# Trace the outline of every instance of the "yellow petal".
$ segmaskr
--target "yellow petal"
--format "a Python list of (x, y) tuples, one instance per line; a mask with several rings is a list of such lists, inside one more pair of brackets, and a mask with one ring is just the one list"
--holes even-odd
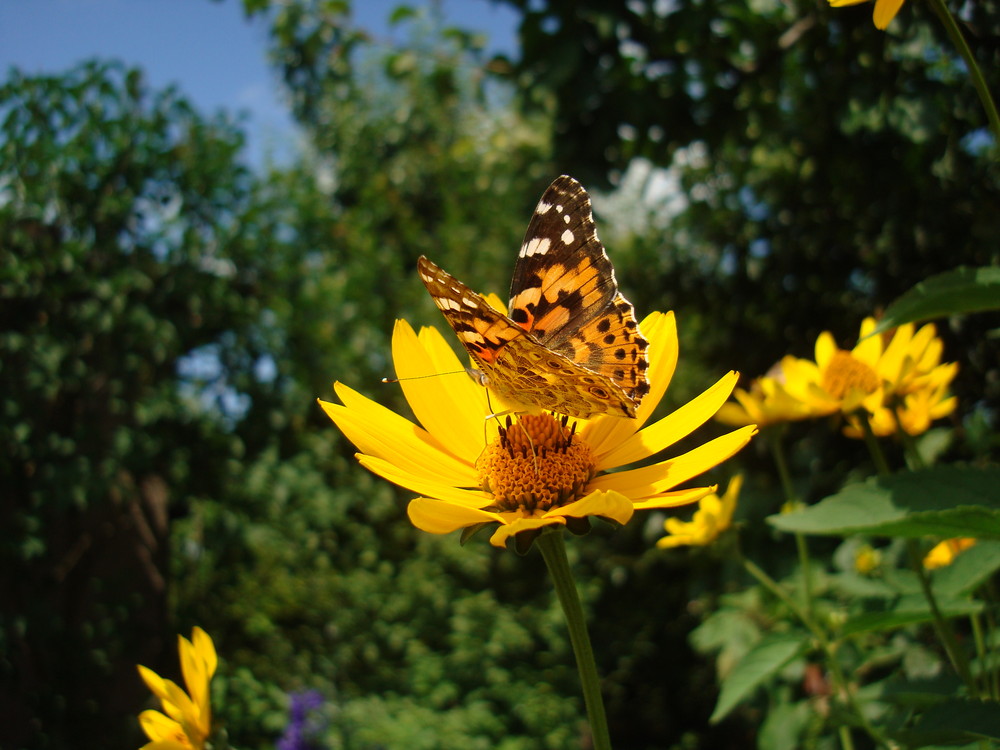
[(503, 523), (502, 517), (497, 514), (430, 498), (416, 498), (408, 504), (407, 513), (414, 526), (423, 531), (435, 534), (446, 534), (461, 528), (484, 522), (496, 522)]
[(208, 678), (211, 679), (214, 675), (217, 668), (217, 653), (212, 639), (202, 628), (195, 626), (192, 632), (192, 641), (196, 652), (199, 658), (204, 662)]
[(751, 425), (733, 431), (708, 442), (680, 456), (635, 469), (599, 476), (590, 483), (589, 488), (615, 490), (633, 499), (634, 504), (638, 499), (645, 499), (669, 490), (715, 466), (727, 459), (743, 448), (757, 431), (757, 427)]
[(595, 461), (599, 470), (603, 470), (632, 463), (658, 453), (691, 433), (710, 419), (728, 399), (738, 380), (738, 374), (730, 372), (704, 392), (654, 424), (642, 430), (605, 455), (595, 455)]
[(815, 362), (820, 369), (824, 369), (830, 361), (838, 348), (831, 333), (827, 331), (823, 331), (817, 339), (815, 347)]
[(873, 20), (876, 27), (881, 30), (885, 30), (889, 24), (895, 17), (903, 4), (904, 0), (876, 0), (873, 16)]
[(140, 713), (138, 718), (142, 728), (148, 738), (155, 741), (176, 739), (185, 735), (181, 726), (178, 722), (155, 710), (150, 709)]
[(476, 480), (474, 467), (451, 454), (428, 432), (386, 408), (364, 397), (341, 383), (336, 383), (335, 390), (345, 405), (340, 405), (321, 401), (320, 405), (346, 436), (362, 453), (390, 460), (412, 473), (446, 484), (465, 485)]
[(633, 502), (627, 497), (617, 492), (611, 491), (594, 491), (577, 501), (553, 509), (546, 513), (544, 517), (561, 516), (575, 517), (598, 516), (611, 519), (622, 525), (626, 524), (631, 518), (634, 512)]
[(448, 484), (434, 481), (423, 476), (415, 475), (384, 459), (360, 454), (355, 454), (360, 464), (374, 473), (400, 486), (419, 494), (424, 495), (469, 507), (479, 508), (489, 504), (492, 500), (492, 496), (479, 490), (465, 489)]
[(726, 402), (714, 416), (715, 420), (727, 425), (737, 427), (757, 423), (759, 424), (759, 417), (752, 417), (748, 408), (742, 404), (744, 391), (737, 389), (733, 395), (740, 403)]
[(868, 2), (870, 0), (829, 0), (830, 7), (841, 7), (859, 4), (864, 2)]
[(707, 496), (717, 491), (718, 485), (713, 485), (706, 487), (699, 487), (668, 491), (652, 495), (644, 499), (633, 502), (634, 508), (638, 510), (661, 509), (679, 507), (700, 501)]
[(209, 676), (206, 669), (206, 663), (197, 652), (193, 644), (184, 637), (178, 635), (178, 646), (182, 672), (194, 709), (191, 717), (191, 722), (201, 736), (207, 737), (210, 731), (211, 718), (209, 688)]
[(392, 354), (397, 377), (401, 379), (400, 385), (417, 420), (451, 453), (469, 462), (475, 461), (485, 444), (485, 419), (488, 413), (485, 407), (485, 392), (470, 379), (461, 363), (436, 329), (424, 328), (419, 339), (407, 321), (398, 320), (392, 336)]
[(545, 516), (547, 517), (518, 518), (509, 524), (500, 526), (490, 538), (490, 543), (494, 546), (502, 548), (506, 546), (506, 542), (518, 533), (543, 528), (547, 526), (565, 526), (565, 517), (555, 516)]
[(878, 365), (882, 352), (882, 340), (880, 336), (869, 336), (878, 323), (870, 317), (863, 320), (860, 332), (860, 340), (851, 353), (853, 357), (866, 364), (874, 370)]

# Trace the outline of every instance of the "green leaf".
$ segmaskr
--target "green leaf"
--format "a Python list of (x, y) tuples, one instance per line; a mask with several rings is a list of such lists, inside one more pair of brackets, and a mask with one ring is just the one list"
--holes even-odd
[[(886, 631), (909, 625), (931, 621), (933, 616), (926, 599), (919, 595), (903, 596), (888, 610), (876, 612), (868, 612), (848, 619), (843, 626), (842, 635), (850, 635), (865, 632), (875, 632)], [(937, 603), (942, 615), (948, 618), (980, 613), (984, 607), (982, 602), (966, 599), (939, 599)]]
[(915, 747), (924, 747), (932, 743), (966, 743), (978, 739), (1000, 739), (1000, 705), (994, 702), (983, 702), (968, 700), (954, 699), (937, 705), (931, 708), (919, 718), (912, 729), (898, 733), (894, 736), (905, 744)]
[(1000, 468), (983, 469), (949, 466), (911, 472), (902, 472), (889, 477), (875, 478), (845, 488), (815, 505), (794, 513), (769, 516), (768, 522), (780, 530), (795, 533), (842, 536), (859, 533), (893, 537), (937, 536), (946, 538), (967, 536), (982, 539), (1000, 539)]
[(872, 335), (880, 333), (905, 323), (923, 321), (958, 314), (1000, 309), (1000, 267), (983, 267), (979, 268), (960, 268), (931, 277), (915, 286), (889, 306)]
[(800, 635), (785, 635), (767, 638), (749, 652), (722, 682), (720, 696), (709, 723), (716, 723), (726, 716), (732, 709), (752, 693), (756, 688), (769, 679), (808, 648), (808, 640)]

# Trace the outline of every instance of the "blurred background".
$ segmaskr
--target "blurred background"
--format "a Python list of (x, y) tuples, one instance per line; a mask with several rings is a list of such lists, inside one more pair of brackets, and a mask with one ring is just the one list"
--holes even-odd
[[(852, 346), (861, 322), (925, 277), (960, 265), (995, 265), (1000, 254), (1000, 175), (982, 109), (936, 18), (921, 2), (909, 2), (885, 34), (872, 26), (871, 4), (831, 11), (824, 0), (454, 0), (410, 3), (313, 0), (58, 1), (0, 4), (0, 602), (0, 748), (136, 748), (144, 742), (135, 715), (152, 704), (135, 663), (179, 680), (175, 636), (198, 624), (212, 634), (222, 660), (215, 686), (215, 714), (234, 748), (273, 748), (289, 722), (289, 697), (311, 691), (318, 748), (578, 748), (586, 732), (573, 657), (542, 560), (416, 532), (404, 516), (409, 496), (357, 467), (353, 449), (315, 405), (337, 379), (406, 414), (398, 388), (378, 382), (392, 371), (388, 343), (394, 320), (445, 327), (414, 270), (424, 253), (479, 291), (505, 294), (521, 237), (540, 193), (560, 173), (575, 175), (593, 193), (598, 225), (623, 291), (639, 311), (676, 310), (681, 340), (680, 366), (662, 409), (679, 406), (733, 368), (753, 378), (787, 353), (808, 357), (821, 330)], [(754, 743), (757, 715), (749, 708), (712, 727), (716, 664), (688, 643), (701, 611), (740, 582), (736, 568), (684, 550), (656, 551), (664, 514), (647, 514), (616, 533), (604, 527), (568, 545), (587, 608), (616, 748), (744, 748)], [(996, 315), (939, 321), (961, 406), (940, 449), (956, 460), (996, 459), (1000, 376)], [(796, 425), (791, 459), (807, 499), (830, 493), (864, 457), (864, 445)], [(774, 556), (762, 517), (777, 510), (780, 494), (763, 452), (753, 445), (708, 479), (721, 482), (739, 468), (756, 478), (743, 506), (747, 545)], [(988, 77), (1000, 68), (1000, 8), (987, 0), (961, 7), (962, 28)]]

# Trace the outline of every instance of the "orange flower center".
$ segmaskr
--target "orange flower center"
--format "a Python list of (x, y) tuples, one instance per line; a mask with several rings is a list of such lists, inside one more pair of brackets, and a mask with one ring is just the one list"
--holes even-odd
[(852, 389), (857, 389), (867, 394), (875, 393), (879, 386), (879, 377), (873, 369), (844, 350), (837, 350), (823, 373), (822, 384), (825, 391), (835, 398), (843, 400)]
[(543, 512), (579, 499), (596, 471), (593, 455), (588, 444), (575, 435), (575, 425), (569, 429), (567, 416), (557, 419), (549, 414), (523, 416), (515, 423), (508, 417), (497, 438), (487, 446), (477, 461), (482, 488), (494, 496), (496, 511)]

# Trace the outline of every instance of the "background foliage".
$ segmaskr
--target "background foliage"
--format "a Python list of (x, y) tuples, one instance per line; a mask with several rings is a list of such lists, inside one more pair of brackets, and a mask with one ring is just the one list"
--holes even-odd
[[(417, 534), (404, 517), (406, 495), (366, 474), (314, 404), (336, 378), (400, 410), (395, 388), (377, 384), (389, 372), (388, 337), (394, 318), (442, 324), (414, 273), (416, 257), (425, 253), (478, 289), (502, 292), (527, 218), (543, 187), (558, 173), (574, 174), (595, 190), (599, 224), (624, 289), (639, 310), (677, 309), (682, 340), (681, 368), (667, 400), (676, 405), (730, 368), (760, 374), (784, 353), (807, 354), (821, 329), (849, 345), (861, 319), (928, 275), (962, 264), (996, 264), (1000, 235), (997, 164), (983, 145), (984, 118), (931, 17), (911, 2), (887, 35), (874, 32), (867, 6), (833, 13), (821, 3), (507, 2), (523, 13), (519, 59), (489, 59), (476, 36), (404, 7), (393, 15), (410, 41), (388, 46), (352, 24), (346, 2), (244, 0), (244, 10), (270, 25), (273, 57), (309, 142), (298, 162), (253, 174), (239, 164), (240, 130), (231, 120), (195, 113), (178, 92), (148, 91), (139, 72), (97, 62), (49, 79), (10, 73), (0, 90), (0, 370), (3, 374), (3, 594), (0, 615), (0, 743), (5, 747), (100, 747), (141, 744), (133, 716), (146, 698), (134, 662), (176, 675), (173, 635), (199, 623), (214, 637), (224, 660), (216, 699), (233, 746), (271, 748), (287, 720), (287, 691), (316, 688), (325, 695), (331, 748), (578, 748), (581, 710), (568, 644), (540, 561)], [(611, 533), (601, 529), (570, 548), (587, 603), (615, 742), (621, 748), (743, 747), (754, 740), (752, 711), (710, 728), (715, 669), (686, 645), (711, 592), (725, 591), (735, 573), (704, 559), (650, 549), (658, 518)], [(982, 316), (946, 326), (947, 357), (963, 363), (955, 388), (964, 405), (958, 458), (996, 460), (996, 412), (1000, 396), (995, 317)], [(793, 463), (808, 470), (807, 498), (839, 486), (858, 445), (796, 430)], [(971, 5), (964, 20), (985, 71), (1000, 68), (996, 4)], [(750, 497), (748, 519), (774, 511), (773, 498)], [(725, 632), (738, 641), (754, 624), (739, 621)]]

